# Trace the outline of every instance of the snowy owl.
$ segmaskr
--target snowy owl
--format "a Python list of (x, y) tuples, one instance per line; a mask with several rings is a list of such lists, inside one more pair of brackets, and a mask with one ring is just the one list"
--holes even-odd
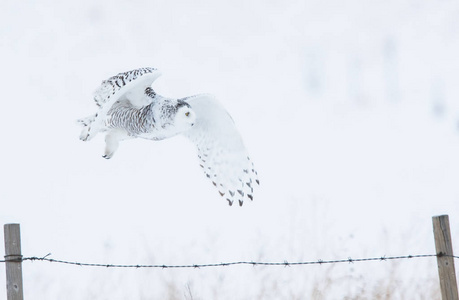
[(177, 99), (169, 98), (156, 94), (151, 85), (161, 74), (156, 68), (140, 68), (113, 76), (103, 82), (94, 94), (94, 100), (100, 109), (94, 115), (78, 120), (83, 127), (80, 137), (84, 142), (91, 139), (99, 132), (105, 132), (105, 151), (103, 157), (110, 160), (118, 148), (120, 141), (133, 138), (142, 138), (152, 140), (160, 140), (180, 134), (184, 135), (196, 145), (201, 167), (204, 171), (205, 175), (218, 190), (220, 195), (226, 199), (231, 206), (236, 199), (241, 207), (246, 199), (253, 200), (253, 191), (255, 186), (259, 184), (257, 173), (248, 155), (247, 151), (230, 115), (214, 97), (207, 94), (203, 94)]

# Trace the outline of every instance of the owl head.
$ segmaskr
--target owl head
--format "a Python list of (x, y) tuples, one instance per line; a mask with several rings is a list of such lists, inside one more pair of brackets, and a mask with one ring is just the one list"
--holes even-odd
[(191, 128), (195, 123), (196, 121), (196, 115), (195, 113), (189, 104), (184, 101), (180, 100), (177, 100), (177, 103), (175, 107), (176, 111), (173, 122), (175, 130), (179, 133), (180, 132), (184, 132)]

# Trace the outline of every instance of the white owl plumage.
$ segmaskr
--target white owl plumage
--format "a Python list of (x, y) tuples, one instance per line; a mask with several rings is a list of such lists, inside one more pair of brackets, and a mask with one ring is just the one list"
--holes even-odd
[(99, 108), (97, 113), (86, 118), (78, 120), (83, 127), (80, 137), (84, 142), (91, 139), (99, 132), (106, 132), (105, 140), (106, 145), (103, 157), (108, 159), (112, 157), (118, 148), (120, 141), (132, 138), (141, 138), (153, 140), (160, 140), (181, 134), (190, 139), (197, 147), (200, 164), (206, 176), (218, 190), (220, 195), (231, 205), (237, 200), (240, 206), (248, 199), (253, 200), (254, 187), (259, 185), (257, 173), (249, 157), (241, 137), (230, 115), (218, 101), (211, 95), (203, 94), (177, 99), (167, 98), (155, 93), (151, 85), (161, 74), (156, 68), (141, 68), (136, 70), (120, 73), (104, 81), (94, 93), (94, 99)]

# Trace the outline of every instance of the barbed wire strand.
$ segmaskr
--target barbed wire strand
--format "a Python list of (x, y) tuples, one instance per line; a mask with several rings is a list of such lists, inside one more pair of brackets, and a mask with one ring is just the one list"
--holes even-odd
[(228, 262), (204, 264), (173, 265), (157, 264), (148, 265), (140, 264), (135, 265), (131, 264), (112, 264), (92, 263), (88, 263), (62, 260), (49, 258), (50, 253), (43, 257), (16, 257), (13, 259), (0, 260), (0, 263), (11, 262), (36, 261), (47, 261), (51, 263), (74, 265), (85, 267), (123, 268), (159, 268), (163, 269), (172, 268), (196, 268), (219, 267), (238, 265), (267, 266), (283, 266), (314, 265), (361, 262), (397, 260), (404, 259), (435, 257), (451, 257), (455, 259), (459, 259), (459, 256), (450, 255), (446, 255), (442, 253), (437, 254), (406, 255), (400, 256), (386, 256), (366, 258), (358, 258), (354, 259), (350, 257), (346, 259), (328, 260), (324, 260), (293, 262), (284, 261), (282, 262), (266, 262), (244, 261)]

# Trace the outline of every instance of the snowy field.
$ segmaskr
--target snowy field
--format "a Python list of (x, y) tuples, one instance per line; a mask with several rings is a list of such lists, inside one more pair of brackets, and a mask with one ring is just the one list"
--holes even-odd
[[(23, 256), (43, 256), (52, 252), (51, 258), (105, 264), (193, 264), (238, 261), (302, 261), (435, 253), (431, 216), (449, 213), (455, 250), (459, 253), (459, 7), (458, 1), (276, 1), (88, 1), (3, 1), (0, 6), (0, 61), (2, 146), (0, 150), (0, 223), (21, 223)], [(439, 299), (436, 259), (424, 259), (313, 266), (271, 267), (234, 266), (222, 268), (182, 269), (115, 269), (91, 268), (36, 262), (23, 263), (25, 299), (428, 299)], [(145, 66), (157, 67), (163, 74), (153, 85), (160, 95), (182, 97), (200, 93), (214, 93), (233, 116), (260, 175), (261, 186), (251, 202), (230, 208), (201, 173), (193, 144), (180, 137), (158, 142), (142, 140), (125, 141), (111, 161), (102, 159), (104, 143), (102, 135), (87, 143), (81, 142), (75, 120), (95, 112), (92, 93), (102, 80), (117, 73)], [(6, 295), (4, 265), (0, 263), (0, 299)]]

